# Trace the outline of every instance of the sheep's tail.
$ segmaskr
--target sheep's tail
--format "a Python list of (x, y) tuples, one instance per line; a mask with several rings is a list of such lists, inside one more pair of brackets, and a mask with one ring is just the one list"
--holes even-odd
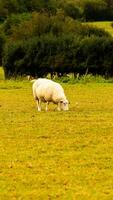
[(30, 81), (30, 82), (34, 83), (37, 79), (34, 79)]

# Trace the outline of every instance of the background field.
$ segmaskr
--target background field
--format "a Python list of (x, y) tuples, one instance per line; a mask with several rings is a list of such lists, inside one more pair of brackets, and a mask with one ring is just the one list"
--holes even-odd
[(112, 37), (113, 35), (113, 27), (111, 26), (112, 22), (108, 21), (103, 21), (105, 22), (88, 22), (83, 24), (90, 24), (88, 25), (92, 26), (103, 29), (108, 32), (109, 32)]
[(100, 200), (111, 200), (113, 196), (113, 84), (109, 83), (69, 84), (63, 84), (66, 94), (70, 101), (70, 111), (66, 112), (59, 112), (54, 110), (54, 106), (50, 104), (50, 110), (47, 112), (37, 112), (35, 103), (32, 96), (31, 83), (26, 81), (16, 81), (10, 80), (8, 81), (2, 80), (2, 71), (0, 71), (0, 199), (5, 200), (9, 199), (10, 200), (26, 200), (30, 199), (37, 200), (55, 199), (64, 200)]

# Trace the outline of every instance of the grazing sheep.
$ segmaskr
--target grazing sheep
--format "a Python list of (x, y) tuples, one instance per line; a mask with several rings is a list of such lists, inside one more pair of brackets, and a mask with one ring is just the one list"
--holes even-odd
[(57, 109), (60, 111), (60, 110), (64, 110), (65, 111), (69, 110), (68, 105), (69, 104), (64, 93), (64, 91), (61, 85), (60, 84), (48, 79), (44, 78), (40, 78), (36, 80), (34, 80), (33, 87), (33, 95), (35, 100), (36, 100), (38, 111), (41, 111), (41, 103), (44, 102), (46, 103), (46, 112), (48, 109), (48, 105), (50, 102), (54, 102), (53, 103), (58, 105)]

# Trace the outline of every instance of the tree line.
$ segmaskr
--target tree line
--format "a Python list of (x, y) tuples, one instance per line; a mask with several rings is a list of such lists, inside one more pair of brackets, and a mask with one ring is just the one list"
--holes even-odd
[(51, 13), (54, 14), (56, 13), (58, 9), (60, 9), (64, 12), (66, 16), (69, 16), (73, 18), (74, 19), (78, 19), (78, 18), (84, 21), (90, 21), (113, 20), (113, 0), (72, 0), (74, 1), (66, 0), (32, 0), (34, 1), (30, 0), (0, 0), (0, 21), (4, 21), (8, 16), (12, 14), (34, 12), (34, 11), (38, 12), (42, 12), (45, 11), (51, 14)]
[[(14, 13), (12, 8), (10, 4), (10, 12), (1, 24), (0, 29), (0, 64), (3, 65), (4, 70), (6, 78), (15, 77), (19, 75), (28, 74), (39, 77), (46, 76), (49, 72), (51, 76), (55, 73), (63, 75), (69, 73), (80, 74), (80, 75), (88, 73), (103, 75), (107, 77), (113, 75), (113, 40), (111, 36), (106, 32), (104, 30), (89, 26), (81, 22), (80, 17), (83, 21), (83, 19), (80, 13), (76, 9), (76, 16), (75, 18), (73, 9), (77, 8), (80, 10), (80, 6), (84, 6), (82, 5), (74, 4), (74, 6), (67, 1), (56, 1), (50, 0), (46, 1), (42, 0), (38, 1), (20, 1), (12, 0), (11, 3), (15, 2), (15, 6), (19, 5), (18, 14)], [(109, 3), (108, 5), (106, 0), (106, 4), (104, 4), (108, 6), (108, 10), (112, 8), (112, 1), (108, 1)], [(84, 5), (87, 3), (96, 2), (98, 5), (97, 1), (83, 1)], [(6, 2), (8, 3), (9, 1), (4, 0), (4, 4)], [(38, 3), (36, 4), (33, 8), (33, 3)], [(7, 4), (7, 8), (9, 9), (9, 4)], [(16, 4), (17, 1), (20, 4)]]

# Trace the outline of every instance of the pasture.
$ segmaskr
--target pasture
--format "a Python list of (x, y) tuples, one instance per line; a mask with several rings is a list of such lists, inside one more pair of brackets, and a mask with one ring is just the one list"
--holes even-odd
[(101, 22), (90, 22), (84, 23), (89, 25), (92, 26), (103, 29), (108, 32), (109, 32), (110, 35), (113, 36), (113, 27), (111, 26), (112, 22), (108, 21), (102, 21), (104, 22), (100, 21)]
[(113, 83), (96, 83), (96, 82), (84, 84), (77, 83), (75, 84), (64, 83), (62, 84), (65, 90), (65, 92), (70, 101), (70, 110), (67, 112), (59, 112), (53, 109), (56, 107), (52, 105), (49, 106), (50, 110), (47, 112), (43, 111), (39, 113), (36, 109), (36, 106), (32, 96), (31, 83), (27, 81), (16, 81), (12, 80), (6, 81), (2, 79), (2, 71), (0, 71), (0, 199), (3, 200), (52, 200), (56, 199), (63, 200), (111, 200), (113, 197)]

